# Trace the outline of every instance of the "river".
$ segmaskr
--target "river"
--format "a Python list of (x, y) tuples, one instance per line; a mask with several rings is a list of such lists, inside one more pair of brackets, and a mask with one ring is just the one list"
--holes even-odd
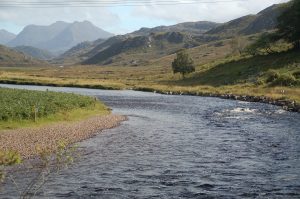
[[(79, 143), (79, 148), (85, 152), (72, 166), (61, 173), (53, 175), (42, 191), (40, 197), (55, 198), (166, 198), (300, 198), (300, 114), (283, 111), (280, 107), (264, 104), (243, 102), (206, 97), (184, 96), (174, 96), (132, 91), (111, 91), (76, 88), (62, 88), (30, 86), (0, 85), (4, 87), (22, 88), (37, 90), (49, 90), (65, 92), (72, 92), (87, 95), (96, 96), (112, 108), (114, 113), (126, 115), (130, 119), (117, 128), (107, 130), (88, 140)], [(7, 187), (1, 197), (14, 195), (13, 187)]]

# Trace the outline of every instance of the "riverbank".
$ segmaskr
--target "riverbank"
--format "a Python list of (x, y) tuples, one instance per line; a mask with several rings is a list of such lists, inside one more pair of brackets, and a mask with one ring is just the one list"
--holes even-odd
[(240, 94), (236, 93), (220, 89), (219, 91), (212, 92), (204, 90), (198, 89), (200, 90), (194, 89), (187, 90), (183, 89), (178, 91), (178, 87), (177, 89), (171, 89), (173, 88), (167, 89), (163, 89), (147, 87), (137, 87), (132, 90), (147, 92), (151, 92), (163, 94), (168, 95), (188, 95), (193, 96), (212, 97), (216, 97), (218, 98), (234, 100), (250, 102), (255, 102), (269, 104), (282, 107), (284, 110), (292, 112), (296, 112), (300, 113), (300, 104), (298, 101), (289, 99), (285, 97), (284, 96), (284, 92), (286, 92), (286, 88), (282, 88), (281, 92), (283, 92), (282, 96), (280, 97), (270, 97), (267, 95), (260, 95), (260, 93), (257, 93), (257, 95), (250, 95), (254, 94), (250, 92), (252, 94), (245, 94), (246, 93)]
[(132, 85), (125, 85), (118, 87), (109, 86), (103, 85), (91, 84), (93, 85), (85, 84), (59, 84), (43, 82), (19, 81), (6, 81), (0, 80), (0, 83), (23, 85), (45, 86), (62, 87), (73, 87), (94, 89), (113, 90), (131, 90), (147, 92), (151, 92), (169, 95), (186, 95), (208, 97), (215, 97), (225, 99), (262, 103), (269, 104), (282, 107), (284, 110), (294, 112), (300, 112), (300, 88), (278, 87), (256, 87), (247, 85), (237, 86), (214, 87), (208, 86), (188, 87), (190, 86), (179, 86), (157, 85), (156, 84), (150, 85), (138, 85), (140, 86)]
[(67, 144), (71, 144), (90, 138), (98, 133), (103, 130), (113, 128), (119, 125), (121, 122), (126, 120), (125, 116), (116, 115), (110, 114), (112, 115), (99, 116), (95, 116), (81, 121), (75, 122), (63, 122), (35, 128), (25, 128), (13, 130), (5, 130), (1, 131), (0, 136), (0, 151), (14, 150), (20, 154), (23, 158), (29, 158), (37, 154), (36, 148), (38, 147), (41, 149), (47, 149), (51, 151), (55, 150), (59, 141), (63, 141)]

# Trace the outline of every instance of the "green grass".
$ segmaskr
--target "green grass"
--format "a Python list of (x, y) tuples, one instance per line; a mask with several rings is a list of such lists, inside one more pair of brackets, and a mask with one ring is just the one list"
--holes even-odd
[(17, 128), (39, 126), (60, 121), (76, 121), (87, 118), (94, 115), (101, 115), (108, 114), (110, 111), (105, 105), (91, 97), (77, 95), (73, 94), (42, 91), (32, 91), (0, 88), (0, 130), (7, 129), (13, 129)]
[[(218, 86), (233, 85), (249, 83), (259, 84), (266, 83), (267, 78), (270, 71), (274, 71), (278, 73), (279, 76), (284, 75), (291, 75), (296, 74), (300, 72), (300, 53), (291, 51), (292, 52), (284, 52), (252, 57), (235, 57), (223, 61), (223, 63), (212, 63), (205, 65), (200, 65), (198, 68), (198, 72), (185, 79), (181, 79), (177, 81), (173, 81), (169, 82), (177, 85), (185, 86), (206, 85), (218, 87)], [(300, 81), (299, 76), (294, 78)]]

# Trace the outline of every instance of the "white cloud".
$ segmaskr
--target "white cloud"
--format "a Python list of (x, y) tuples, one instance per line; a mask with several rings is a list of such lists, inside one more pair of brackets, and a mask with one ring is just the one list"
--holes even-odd
[(120, 23), (120, 19), (118, 15), (113, 13), (109, 9), (102, 7), (82, 7), (84, 8), (76, 7), (70, 7), (62, 8), (64, 7), (44, 8), (31, 8), (9, 7), (0, 7), (0, 24), (9, 23), (22, 27), (30, 24), (43, 25), (48, 25), (57, 21), (64, 21), (68, 22), (79, 21), (87, 20), (92, 22), (96, 25), (102, 28), (109, 28), (112, 24), (117, 25)]
[(233, 19), (249, 14), (254, 14), (273, 4), (285, 2), (289, 0), (248, 0), (244, 1), (226, 2), (213, 3), (213, 0), (211, 3), (193, 4), (172, 5), (164, 6), (158, 5), (137, 7), (133, 10), (132, 15), (138, 17), (152, 18), (156, 18), (175, 21), (175, 23), (191, 21), (205, 21), (226, 22)]
[[(30, 24), (43, 25), (48, 25), (57, 21), (63, 21), (70, 22), (87, 20), (104, 29), (116, 33), (123, 33), (132, 31), (138, 29), (139, 27), (156, 26), (189, 21), (201, 21), (203, 20), (219, 22), (225, 22), (235, 18), (249, 14), (254, 14), (271, 5), (277, 3), (285, 2), (289, 0), (246, 0), (227, 3), (210, 3), (181, 5), (165, 6), (159, 5), (132, 7), (124, 7), (120, 6), (107, 8), (103, 7), (74, 7), (36, 8), (11, 8), (0, 7), (0, 28), (7, 27), (13, 31), (19, 30), (25, 26)], [(75, 0), (65, 0), (61, 2), (70, 3)], [(44, 2), (41, 0), (30, 0), (30, 2)], [(217, 0), (210, 0), (212, 2), (219, 1)], [(21, 0), (25, 2), (29, 0)], [(0, 5), (3, 0), (0, 0)], [(202, 0), (208, 2), (209, 0)]]

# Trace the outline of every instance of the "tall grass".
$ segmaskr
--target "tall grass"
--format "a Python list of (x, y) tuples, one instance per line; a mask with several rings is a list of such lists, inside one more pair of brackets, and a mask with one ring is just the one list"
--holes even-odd
[(33, 119), (36, 117), (44, 117), (60, 112), (70, 111), (79, 108), (86, 108), (91, 106), (96, 103), (95, 99), (90, 97), (77, 95), (73, 94), (52, 92), (33, 91), (13, 89), (0, 88), (0, 121), (17, 120), (28, 120)]

